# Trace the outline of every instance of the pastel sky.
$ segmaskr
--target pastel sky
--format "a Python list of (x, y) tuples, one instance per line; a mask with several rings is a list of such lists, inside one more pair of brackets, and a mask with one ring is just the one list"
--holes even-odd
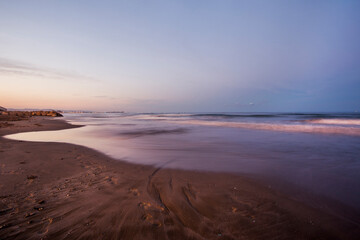
[(11, 108), (43, 108), (97, 110), (120, 110), (138, 112), (201, 112), (284, 111), (288, 112), (307, 111), (360, 111), (360, 1), (311, 0), (307, 1), (239, 1), (209, 1), (148, 1), (130, 0), (126, 1), (56, 0), (5, 0), (0, 2), (0, 106)]

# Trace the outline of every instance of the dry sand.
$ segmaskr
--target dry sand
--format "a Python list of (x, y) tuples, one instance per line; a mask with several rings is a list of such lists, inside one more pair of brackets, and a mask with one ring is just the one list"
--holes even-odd
[(80, 146), (62, 143), (50, 143), (28, 142), (8, 140), (1, 137), (7, 134), (28, 131), (54, 130), (75, 127), (61, 120), (54, 120), (42, 117), (33, 117), (27, 120), (11, 122), (0, 122), (0, 239), (356, 239), (359, 235), (359, 223), (346, 222), (306, 206), (257, 182), (237, 175), (163, 169), (140, 165), (136, 165), (114, 160), (94, 150)]

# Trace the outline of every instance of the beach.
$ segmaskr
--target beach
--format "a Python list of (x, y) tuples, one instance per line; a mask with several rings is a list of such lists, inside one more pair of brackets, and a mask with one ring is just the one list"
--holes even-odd
[(360, 1), (115, 1), (45, 1), (0, 1), (0, 240), (116, 240), (289, 240), (360, 240), (360, 13)]
[[(116, 160), (93, 149), (68, 143), (16, 141), (0, 137), (0, 239), (355, 239), (360, 235), (359, 222), (345, 220), (295, 200), (285, 193), (274, 190), (265, 184), (236, 174), (174, 169), (166, 169), (160, 166), (156, 167)], [(22, 132), (69, 129), (78, 127), (59, 119), (51, 119), (47, 117), (32, 117), (21, 121), (1, 122), (0, 136)]]

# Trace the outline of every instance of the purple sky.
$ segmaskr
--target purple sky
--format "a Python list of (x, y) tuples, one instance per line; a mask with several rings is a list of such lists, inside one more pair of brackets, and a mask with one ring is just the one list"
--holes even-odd
[(59, 1), (24, 0), (20, 1), (0, 1), (0, 105), (16, 108), (42, 108), (139, 111), (145, 112), (270, 111), (360, 111), (360, 1), (87, 1)]

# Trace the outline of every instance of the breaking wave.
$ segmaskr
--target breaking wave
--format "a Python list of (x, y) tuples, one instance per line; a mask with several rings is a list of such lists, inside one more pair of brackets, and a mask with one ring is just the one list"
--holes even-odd
[[(208, 126), (229, 127), (242, 128), (262, 130), (270, 130), (277, 131), (294, 132), (315, 133), (332, 134), (336, 134), (353, 135), (360, 136), (360, 127), (338, 126), (321, 125), (305, 124), (292, 124), (270, 123), (258, 123), (236, 122), (212, 121), (191, 120), (187, 121), (181, 121), (177, 123)], [(353, 121), (359, 121), (358, 119)], [(350, 121), (349, 119), (345, 121)]]
[(315, 119), (311, 120), (307, 120), (307, 122), (311, 123), (322, 124), (341, 125), (360, 125), (360, 119)]

